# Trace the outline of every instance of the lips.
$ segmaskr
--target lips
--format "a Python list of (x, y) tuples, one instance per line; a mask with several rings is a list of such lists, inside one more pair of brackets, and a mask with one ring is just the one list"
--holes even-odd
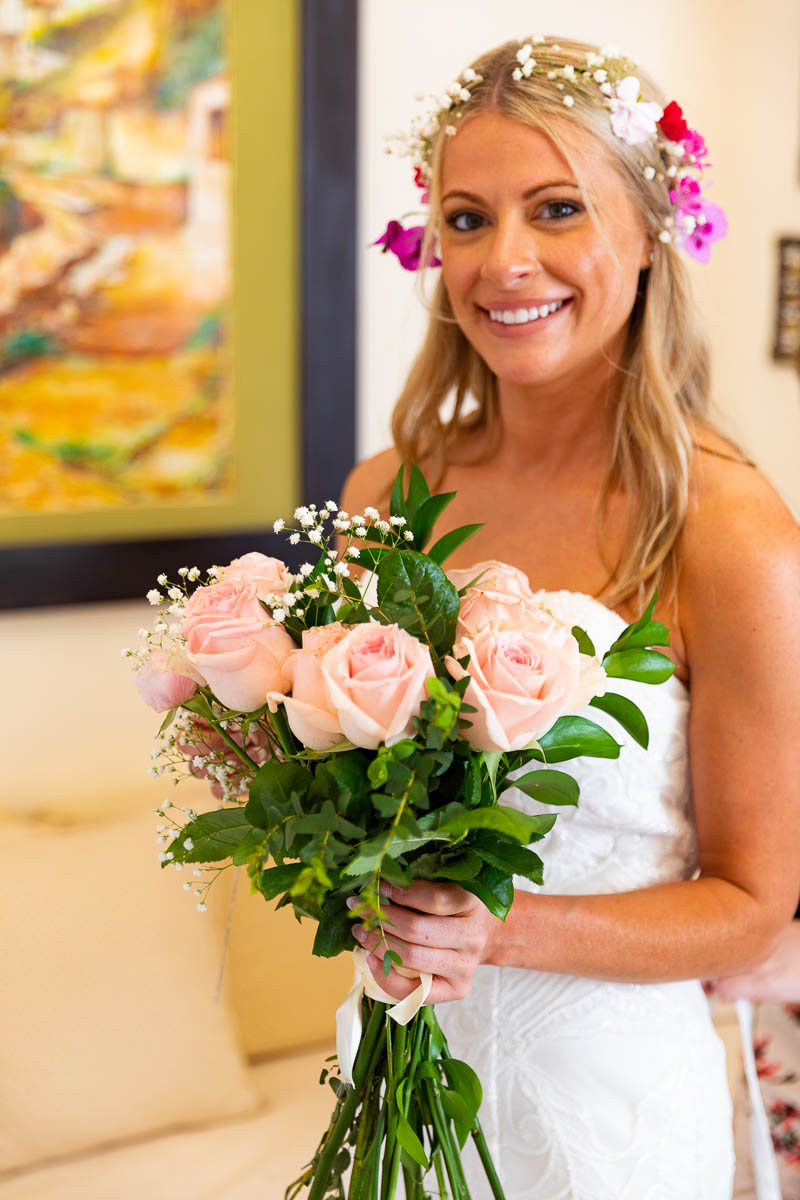
[(570, 304), (571, 298), (563, 297), (547, 301), (542, 300), (535, 303), (499, 308), (490, 307), (481, 309), (482, 314), (496, 332), (504, 332), (523, 326), (527, 327), (551, 321), (556, 314)]

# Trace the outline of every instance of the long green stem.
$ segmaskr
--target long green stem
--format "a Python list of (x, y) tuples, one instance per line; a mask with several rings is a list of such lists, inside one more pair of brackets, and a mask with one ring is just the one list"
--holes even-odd
[[(495, 1200), (506, 1200), (505, 1195), (494, 1165), (477, 1113), (471, 1131), (471, 1135), (474, 1142)], [(441, 1057), (445, 1060), (452, 1058), (446, 1040), (442, 1033), (442, 1042)]]
[(356, 1057), (353, 1072), (355, 1086), (348, 1091), (338, 1116), (322, 1151), (307, 1200), (321, 1200), (326, 1191), (334, 1161), (349, 1130), (359, 1104), (363, 1099), (364, 1092), (363, 1088), (375, 1049), (375, 1044), (380, 1036), (386, 1005), (375, 1002)]
[(461, 1166), (460, 1155), (453, 1143), (445, 1114), (439, 1097), (436, 1091), (436, 1086), (431, 1080), (426, 1080), (430, 1108), (434, 1126), (438, 1140), (442, 1150), (448, 1175), (453, 1193), (454, 1200), (471, 1200)]

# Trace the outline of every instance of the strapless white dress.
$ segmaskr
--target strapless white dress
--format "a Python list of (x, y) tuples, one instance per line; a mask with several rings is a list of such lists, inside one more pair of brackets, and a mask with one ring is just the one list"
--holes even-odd
[[(508, 1200), (731, 1200), (733, 1172), (732, 1124), (723, 1045), (714, 1031), (700, 983), (693, 981), (648, 985), (620, 984), (521, 969), (480, 967), (468, 997), (436, 1008), (453, 1054), (471, 1063), (485, 1086), (480, 1117)], [(649, 751), (643, 751), (609, 717), (590, 707), (584, 713), (605, 726), (624, 747), (618, 760), (577, 759), (565, 764), (582, 789), (578, 808), (561, 808), (553, 831), (534, 847), (544, 861), (544, 887), (517, 879), (518, 889), (555, 894), (615, 893), (693, 877), (696, 871), (696, 839), (692, 811), (687, 735), (689, 696), (676, 678), (657, 686), (613, 680), (613, 688), (635, 700), (647, 717), (651, 735)], [(605, 651), (626, 625), (620, 616), (591, 597), (570, 592), (538, 593), (555, 615), (586, 628), (599, 652)], [(471, 1200), (492, 1200), (474, 1151), (467, 1147)], [(503, 800), (529, 812), (553, 812), (516, 789)]]

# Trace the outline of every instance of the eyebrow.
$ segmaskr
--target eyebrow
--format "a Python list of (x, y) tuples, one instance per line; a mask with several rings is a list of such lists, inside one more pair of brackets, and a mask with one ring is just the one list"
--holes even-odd
[[(528, 199), (540, 192), (551, 188), (564, 187), (570, 187), (579, 191), (577, 182), (574, 180), (557, 180), (544, 183), (528, 189), (523, 194), (523, 199)], [(469, 200), (478, 203), (484, 203), (483, 198), (473, 193), (458, 189), (449, 192), (442, 197), (442, 203), (447, 200), (455, 197)]]

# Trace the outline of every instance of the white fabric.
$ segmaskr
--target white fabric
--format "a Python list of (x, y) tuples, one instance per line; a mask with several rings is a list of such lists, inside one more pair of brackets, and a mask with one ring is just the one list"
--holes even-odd
[(739, 998), (735, 1005), (740, 1028), (742, 1057), (750, 1104), (750, 1132), (753, 1181), (758, 1200), (781, 1200), (781, 1190), (776, 1159), (768, 1119), (765, 1111), (758, 1077), (753, 1044), (753, 1013), (751, 1001)]
[(354, 985), (337, 1011), (336, 1018), (337, 1040), (337, 1055), (341, 1077), (346, 1084), (353, 1086), (353, 1069), (362, 1031), (361, 1003), (364, 992), (370, 998), (392, 1006), (387, 1011), (387, 1015), (401, 1025), (406, 1025), (425, 1003), (432, 984), (432, 974), (422, 973), (416, 976), (412, 972), (399, 969), (402, 973), (419, 979), (419, 986), (402, 1001), (396, 1002), (376, 981), (367, 963), (368, 953), (359, 946), (353, 952), (355, 978)]
[[(454, 1054), (470, 1062), (485, 1084), (481, 1118), (508, 1200), (730, 1200), (733, 1170), (731, 1111), (722, 1043), (713, 1029), (703, 991), (697, 981), (650, 985), (619, 984), (513, 968), (481, 967), (466, 999), (436, 1008)], [(692, 814), (687, 740), (688, 692), (675, 678), (656, 686), (611, 680), (611, 690), (626, 694), (643, 709), (650, 727), (650, 749), (645, 752), (599, 710), (588, 708), (582, 713), (606, 727), (624, 746), (619, 760), (575, 759), (564, 766), (581, 784), (580, 806), (560, 810), (554, 830), (534, 848), (545, 861), (543, 889), (519, 878), (517, 888), (554, 894), (614, 893), (692, 877), (696, 871), (696, 840)], [(603, 653), (626, 625), (620, 616), (587, 595), (561, 592), (538, 594), (557, 616), (584, 627)], [(477, 1160), (472, 1158), (469, 1179), (472, 1200), (491, 1200)], [(528, 812), (553, 812), (516, 789), (505, 800)]]

